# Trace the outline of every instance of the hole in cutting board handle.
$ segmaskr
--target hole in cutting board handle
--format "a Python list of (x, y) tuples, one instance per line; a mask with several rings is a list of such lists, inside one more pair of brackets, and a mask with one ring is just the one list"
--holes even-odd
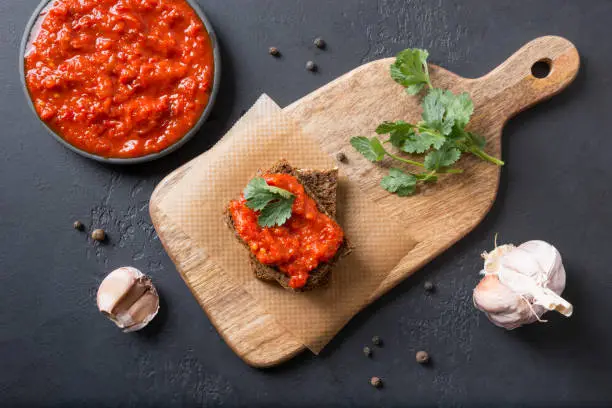
[(552, 61), (547, 58), (546, 59), (542, 59), (534, 63), (531, 68), (531, 72), (534, 77), (540, 79), (546, 78), (550, 74), (551, 70), (551, 65)]

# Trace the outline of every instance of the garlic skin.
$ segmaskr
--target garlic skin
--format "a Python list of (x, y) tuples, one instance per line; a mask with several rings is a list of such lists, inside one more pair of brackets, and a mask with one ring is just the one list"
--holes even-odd
[(159, 298), (156, 290), (150, 278), (134, 267), (121, 267), (108, 274), (98, 288), (97, 297), (97, 303), (98, 309), (126, 333), (142, 329), (156, 316), (159, 310)]
[(517, 247), (511, 244), (499, 246), (489, 253), (483, 253), (484, 263), (483, 278), (474, 290), (473, 297), (474, 304), (477, 308), (485, 313), (491, 322), (498, 326), (509, 330), (538, 321), (542, 321), (541, 316), (549, 310), (555, 310), (567, 317), (571, 316), (574, 308), (571, 304), (559, 296), (565, 288), (566, 276), (560, 254), (555, 247), (543, 241), (534, 240), (526, 242)]

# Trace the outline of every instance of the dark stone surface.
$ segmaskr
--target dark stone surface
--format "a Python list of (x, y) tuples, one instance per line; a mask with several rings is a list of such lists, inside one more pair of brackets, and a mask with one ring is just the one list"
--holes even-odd
[[(196, 138), (177, 152), (154, 163), (132, 167), (108, 167), (82, 158), (57, 144), (34, 119), (23, 96), (17, 70), (18, 47), (23, 28), (38, 0), (0, 0), (0, 67), (2, 142), (0, 153), (0, 406), (343, 406), (611, 404), (612, 329), (607, 326), (607, 312), (612, 307), (609, 246), (612, 209), (610, 204), (612, 96), (612, 3), (606, 0), (572, 1), (335, 1), (199, 1), (218, 31), (224, 54), (223, 85), (213, 116)], [(283, 106), (368, 60), (390, 56), (409, 45), (429, 48), (432, 61), (468, 78), (486, 73), (530, 39), (545, 34), (561, 34), (575, 43), (581, 53), (582, 67), (577, 80), (566, 92), (509, 121), (504, 133), (504, 158), (508, 164), (503, 170), (499, 196), (491, 213), (474, 232), (354, 319), (317, 358), (305, 353), (279, 368), (265, 371), (249, 368), (223, 343), (174, 269), (155, 234), (147, 212), (147, 201), (156, 183), (171, 170), (209, 148), (264, 91)], [(504, 243), (540, 238), (554, 243), (562, 253), (568, 273), (567, 299), (575, 304), (575, 314), (569, 321), (551, 314), (549, 323), (506, 332), (491, 325), (471, 304), (471, 292), (478, 279), (481, 250), (490, 249), (496, 232)], [(97, 313), (94, 297), (97, 285), (109, 270), (121, 265), (134, 265), (153, 276), (163, 300), (160, 316), (143, 333), (123, 334)], [(83, 220), (87, 231), (102, 226), (110, 239), (102, 246), (71, 227), (75, 219)], [(384, 347), (375, 349), (370, 360), (361, 351), (375, 334), (383, 339)], [(415, 351), (428, 350), (433, 364), (423, 367), (415, 363)], [(383, 378), (384, 388), (377, 390), (368, 384), (372, 375)], [(314, 75), (304, 70), (305, 61), (314, 60), (320, 69)], [(319, 35), (327, 41), (327, 48), (319, 51), (312, 42)], [(434, 281), (436, 292), (426, 296), (423, 281)], [(268, 56), (268, 46), (279, 47), (281, 58)]]

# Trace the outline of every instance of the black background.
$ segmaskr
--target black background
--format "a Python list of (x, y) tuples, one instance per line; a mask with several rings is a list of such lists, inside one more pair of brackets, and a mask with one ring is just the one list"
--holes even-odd
[[(172, 155), (152, 163), (130, 167), (105, 166), (83, 158), (62, 147), (47, 134), (27, 106), (18, 75), (19, 42), (26, 23), (39, 0), (0, 0), (0, 114), (2, 143), (0, 157), (0, 406), (61, 406), (361, 406), (553, 404), (611, 403), (612, 333), (609, 314), (612, 303), (610, 232), (612, 209), (610, 198), (612, 130), (612, 1), (445, 1), (199, 0), (219, 35), (223, 51), (223, 83), (212, 117), (193, 140)], [(410, 45), (429, 49), (432, 61), (466, 77), (477, 77), (491, 70), (527, 41), (545, 34), (560, 34), (575, 43), (581, 55), (581, 70), (575, 82), (563, 93), (511, 120), (504, 130), (502, 179), (497, 202), (483, 223), (459, 243), (355, 318), (318, 357), (305, 353), (278, 368), (263, 371), (247, 367), (222, 341), (180, 278), (156, 236), (146, 206), (153, 188), (167, 173), (209, 148), (264, 91), (283, 107), (363, 62), (390, 56)], [(570, 320), (551, 314), (549, 324), (537, 324), (510, 332), (495, 327), (471, 305), (471, 292), (479, 278), (481, 251), (491, 248), (496, 231), (503, 243), (542, 238), (559, 247), (569, 276), (565, 296), (576, 308)], [(121, 265), (134, 265), (152, 276), (162, 295), (162, 311), (151, 326), (137, 334), (123, 334), (98, 313), (95, 303), (95, 289), (106, 273)], [(111, 239), (101, 246), (71, 227), (77, 218), (90, 227), (104, 227)], [(369, 361), (360, 350), (375, 334), (385, 341)], [(434, 362), (429, 368), (416, 365), (413, 354), (421, 348), (429, 351)], [(367, 384), (372, 375), (383, 377), (385, 388), (378, 391)], [(320, 64), (318, 74), (306, 72), (303, 65), (309, 58)], [(321, 35), (329, 45), (326, 51), (316, 50), (311, 41)], [(428, 297), (422, 288), (424, 280), (433, 280), (437, 291)], [(284, 56), (276, 60), (266, 53), (269, 46), (277, 46)]]

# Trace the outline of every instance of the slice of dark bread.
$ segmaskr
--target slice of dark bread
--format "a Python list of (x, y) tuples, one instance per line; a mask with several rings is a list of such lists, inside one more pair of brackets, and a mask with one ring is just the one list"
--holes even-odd
[[(305, 191), (317, 204), (318, 210), (335, 220), (336, 209), (338, 170), (334, 169), (321, 171), (305, 169), (295, 169), (285, 160), (281, 160), (270, 169), (259, 174), (272, 174), (281, 173), (290, 174), (296, 177), (304, 187)], [(324, 286), (329, 282), (331, 270), (337, 261), (351, 252), (351, 247), (346, 237), (332, 260), (321, 264), (315, 269), (310, 272), (306, 285), (298, 289), (290, 288), (289, 283), (289, 276), (272, 266), (261, 264), (251, 252), (248, 247), (235, 230), (230, 213), (226, 210), (225, 215), (226, 222), (232, 230), (239, 241), (249, 252), (251, 265), (256, 278), (266, 281), (275, 281), (288, 290), (297, 291), (305, 291)]]

